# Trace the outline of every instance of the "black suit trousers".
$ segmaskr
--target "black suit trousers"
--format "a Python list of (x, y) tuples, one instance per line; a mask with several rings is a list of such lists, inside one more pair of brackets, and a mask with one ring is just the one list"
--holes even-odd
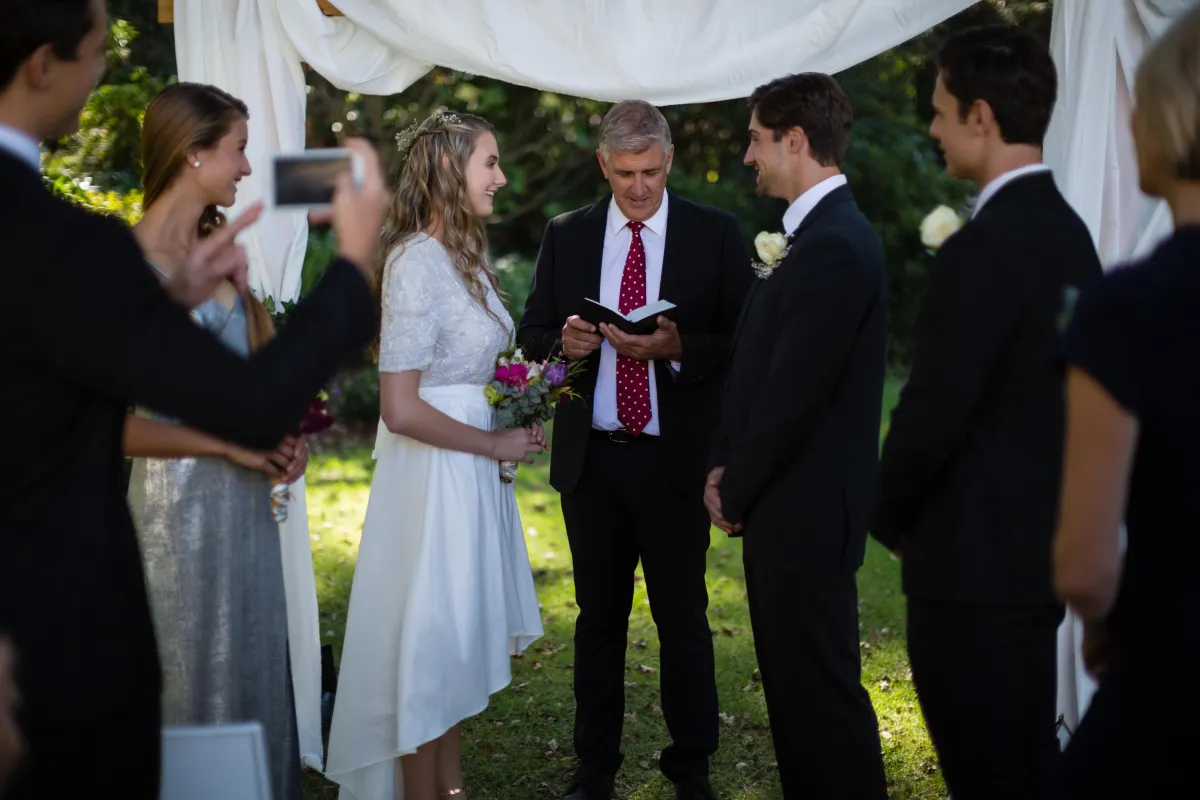
[(835, 800), (886, 800), (887, 792), (877, 719), (861, 678), (856, 581), (854, 574), (796, 573), (746, 558), (744, 564), (756, 655), (761, 675), (784, 798)]
[(948, 603), (909, 598), (907, 639), (915, 687), (949, 792), (955, 800), (1006, 800), (1039, 797), (1051, 777), (1059, 751), (1056, 730), (1057, 629), (1062, 619), (1062, 609), (1049, 605), (1011, 606)]
[(643, 435), (631, 443), (612, 442), (603, 432), (591, 432), (578, 490), (560, 496), (572, 556), (578, 613), (576, 624), (574, 669), (576, 709), (574, 737), (575, 752), (586, 767), (605, 773), (615, 773), (623, 759), (620, 750), (624, 710), (628, 621), (632, 608), (635, 568), (641, 559), (650, 607), (659, 635), (662, 709), (673, 744), (662, 751), (660, 769), (672, 781), (708, 774), (708, 759), (718, 746), (718, 710), (712, 637), (707, 618), (706, 555), (709, 545), (710, 523), (702, 501), (702, 486), (690, 497), (666, 481), (665, 450), (656, 436)]

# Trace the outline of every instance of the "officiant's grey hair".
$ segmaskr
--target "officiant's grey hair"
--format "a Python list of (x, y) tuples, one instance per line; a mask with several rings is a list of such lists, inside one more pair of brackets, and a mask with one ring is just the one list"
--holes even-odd
[(661, 145), (665, 154), (669, 151), (672, 143), (670, 128), (665, 117), (658, 108), (647, 102), (639, 100), (624, 100), (613, 105), (605, 115), (600, 125), (600, 136), (599, 151), (607, 164), (612, 152), (642, 153), (655, 144)]

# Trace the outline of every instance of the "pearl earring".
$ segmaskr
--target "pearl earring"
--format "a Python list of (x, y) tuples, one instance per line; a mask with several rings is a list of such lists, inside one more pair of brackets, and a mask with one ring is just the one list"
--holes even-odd
[(192, 164), (194, 168), (198, 168), (201, 166), (201, 162), (199, 160), (195, 160)]

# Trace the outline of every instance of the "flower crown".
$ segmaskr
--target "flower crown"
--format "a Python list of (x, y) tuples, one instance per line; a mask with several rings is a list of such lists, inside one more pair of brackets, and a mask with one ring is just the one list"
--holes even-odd
[[(429, 119), (418, 123), (414, 123), (396, 135), (397, 148), (402, 160), (407, 158), (413, 144), (419, 136), (436, 132), (443, 126), (461, 124), (461, 117), (445, 110), (440, 110)], [(421, 126), (427, 126), (423, 130)]]

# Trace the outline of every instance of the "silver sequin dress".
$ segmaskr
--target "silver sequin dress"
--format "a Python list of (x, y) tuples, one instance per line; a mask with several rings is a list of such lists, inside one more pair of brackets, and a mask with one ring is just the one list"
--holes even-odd
[[(264, 725), (274, 799), (300, 800), (301, 770), (290, 670), (285, 592), (278, 524), (272, 520), (269, 501), (270, 483), (268, 477), (214, 457), (179, 459), (134, 459), (130, 482), (129, 503), (140, 540), (164, 677), (163, 712), (165, 724), (207, 724), (258, 721)], [(231, 349), (247, 357), (249, 342), (244, 308), (240, 298), (231, 311), (210, 300), (192, 312), (197, 321)], [(140, 408), (138, 414), (160, 419), (166, 418)]]

